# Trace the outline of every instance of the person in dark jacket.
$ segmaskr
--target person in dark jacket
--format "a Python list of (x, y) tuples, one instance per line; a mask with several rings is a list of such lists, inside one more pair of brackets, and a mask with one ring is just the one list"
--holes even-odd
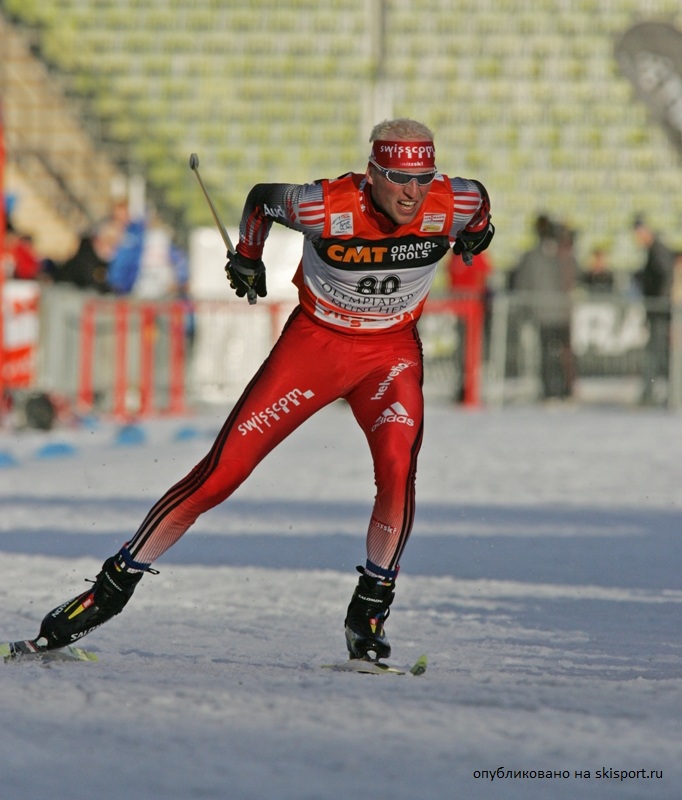
[(89, 232), (81, 237), (76, 251), (72, 256), (62, 263), (54, 266), (50, 273), (50, 277), (57, 283), (63, 283), (70, 284), (82, 290), (93, 290), (99, 293), (105, 293), (109, 291), (109, 286), (107, 282), (107, 274), (108, 262), (98, 246), (97, 232)]
[(510, 275), (510, 289), (525, 299), (528, 318), (534, 323), (538, 334), (540, 349), (540, 372), (543, 400), (564, 400), (572, 397), (575, 374), (575, 367), (571, 344), (572, 291), (576, 282), (577, 266), (573, 251), (573, 233), (565, 225), (556, 222), (544, 213), (537, 216), (534, 223), (536, 242), (534, 246), (523, 254)]
[(643, 266), (635, 273), (634, 278), (646, 304), (646, 313), (649, 335), (644, 357), (640, 403), (644, 405), (651, 405), (654, 401), (654, 386), (657, 378), (668, 374), (669, 341), (671, 314), (670, 302), (675, 254), (661, 239), (659, 235), (650, 227), (642, 216), (638, 214), (633, 221), (633, 232), (637, 243), (645, 251), (646, 256)]

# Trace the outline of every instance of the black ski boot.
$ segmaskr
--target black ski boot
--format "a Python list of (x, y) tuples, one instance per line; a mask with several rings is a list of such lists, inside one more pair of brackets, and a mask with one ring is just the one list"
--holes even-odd
[(137, 571), (131, 572), (126, 570), (123, 559), (119, 554), (106, 560), (92, 587), (87, 591), (49, 612), (43, 620), (36, 643), (41, 647), (48, 649), (63, 647), (73, 643), (121, 612), (131, 597), (137, 584), (145, 573)]
[[(345, 623), (345, 634), (348, 651), (351, 659), (377, 660), (390, 657), (391, 647), (385, 635), (384, 624), (389, 614), (389, 608), (394, 598), (395, 580), (374, 577), (367, 574), (362, 568), (358, 566), (361, 576), (348, 608)], [(374, 652), (374, 658), (369, 654)]]

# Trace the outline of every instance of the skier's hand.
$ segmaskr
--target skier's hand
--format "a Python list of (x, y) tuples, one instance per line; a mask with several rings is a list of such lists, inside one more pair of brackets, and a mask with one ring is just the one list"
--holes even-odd
[(237, 252), (228, 252), (225, 269), (230, 286), (234, 289), (237, 297), (247, 296), (250, 304), (255, 304), (258, 297), (267, 297), (265, 266), (262, 260), (251, 259), (241, 255)]
[(466, 254), (476, 255), (487, 249), (491, 242), (495, 232), (495, 228), (489, 220), (487, 227), (482, 230), (472, 234), (464, 229), (456, 239), (452, 248), (455, 255), (461, 255), (466, 262)]

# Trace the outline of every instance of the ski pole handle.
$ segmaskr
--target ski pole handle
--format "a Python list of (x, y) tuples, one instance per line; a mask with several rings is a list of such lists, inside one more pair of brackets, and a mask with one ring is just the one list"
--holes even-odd
[[(211, 211), (212, 215), (220, 233), (223, 241), (229, 253), (235, 253), (235, 248), (223, 223), (219, 215), (203, 182), (199, 172), (199, 159), (197, 153), (191, 153), (189, 161), (189, 165), (196, 177)], [(254, 288), (250, 288), (247, 293), (247, 297), (249, 304), (256, 304), (257, 300), (257, 295)]]

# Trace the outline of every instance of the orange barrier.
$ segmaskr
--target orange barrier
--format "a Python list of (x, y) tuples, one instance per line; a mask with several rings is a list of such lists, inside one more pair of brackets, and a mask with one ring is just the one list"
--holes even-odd
[(484, 304), (479, 295), (475, 293), (466, 294), (462, 293), (450, 298), (429, 300), (424, 308), (425, 313), (448, 313), (463, 319), (466, 327), (464, 358), (464, 391), (463, 404), (467, 406), (476, 407), (481, 404), (481, 370), (483, 355)]
[[(80, 364), (77, 395), (77, 404), (80, 411), (89, 411), (94, 407), (96, 396), (95, 371), (98, 364), (97, 354), (98, 330), (104, 322), (113, 332), (113, 362), (105, 365), (111, 372), (111, 380), (106, 383), (111, 386), (113, 416), (118, 418), (145, 417), (161, 414), (181, 414), (187, 412), (185, 397), (185, 321), (188, 308), (184, 301), (150, 302), (136, 302), (118, 298), (113, 300), (99, 299), (88, 301), (84, 306), (80, 324)], [(160, 365), (155, 350), (160, 322), (166, 327), (168, 344), (167, 363)], [(161, 365), (168, 371), (167, 401), (163, 405), (158, 397), (157, 370)]]

